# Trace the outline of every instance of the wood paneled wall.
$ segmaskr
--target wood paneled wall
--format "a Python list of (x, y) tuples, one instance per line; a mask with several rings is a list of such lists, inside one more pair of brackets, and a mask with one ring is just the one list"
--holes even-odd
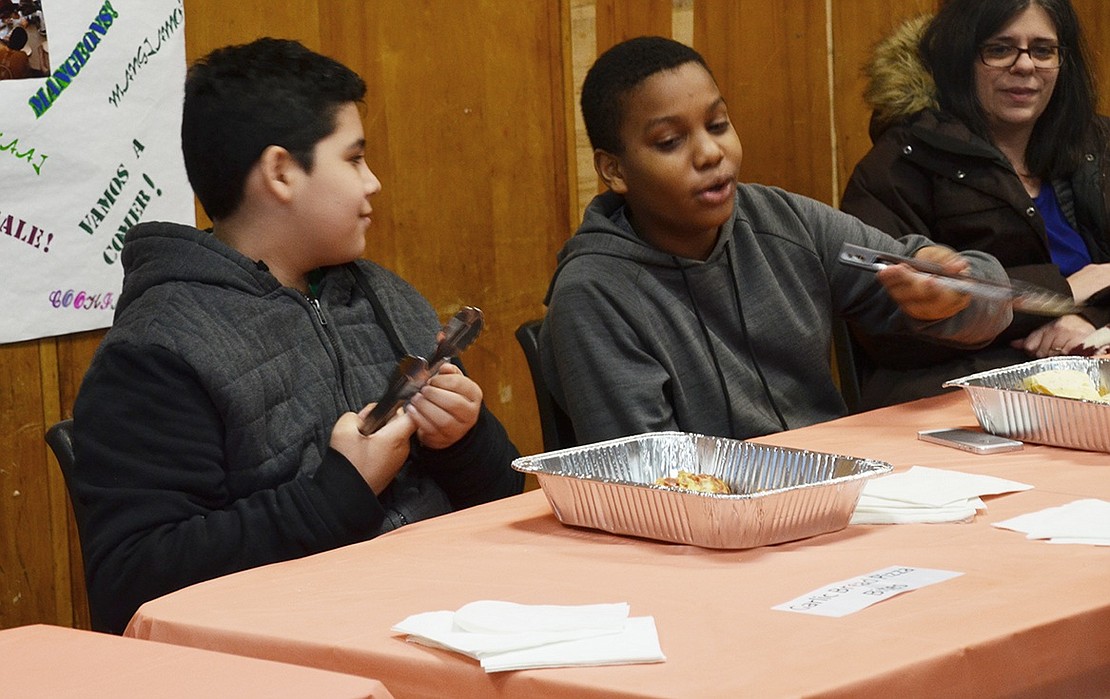
[[(369, 164), (383, 182), (366, 253), (415, 283), (444, 317), (466, 303), (486, 310), (488, 329), (464, 360), (523, 453), (540, 451), (541, 443), (530, 377), (512, 333), (519, 323), (543, 313), (542, 300), (558, 249), (573, 231), (585, 202), (598, 188), (577, 114), (577, 87), (597, 51), (631, 35), (657, 32), (691, 43), (706, 56), (728, 100), (745, 147), (742, 179), (782, 186), (833, 204), (855, 162), (869, 146), (860, 72), (873, 44), (901, 20), (933, 8), (934, 0), (428, 0), (290, 0), (285, 2), (185, 0), (187, 55), (191, 60), (214, 48), (267, 35), (291, 37), (347, 63), (368, 80), (366, 121)], [(70, 413), (79, 384), (103, 331), (0, 346), (0, 628), (40, 622), (87, 627), (80, 559), (63, 482), (42, 437), (47, 426)], [(1110, 2), (1075, 0), (1095, 49), (1101, 36), (1110, 36)], [(1098, 55), (1100, 75), (1110, 76), (1106, 55)]]

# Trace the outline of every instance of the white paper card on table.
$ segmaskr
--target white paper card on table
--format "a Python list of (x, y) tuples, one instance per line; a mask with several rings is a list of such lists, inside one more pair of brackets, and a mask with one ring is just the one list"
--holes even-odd
[(1053, 543), (1078, 543), (1110, 546), (1110, 502), (1097, 499), (1080, 499), (1064, 505), (1021, 515), (1002, 522), (992, 523), (995, 527), (1014, 530), (1025, 533), (1029, 539), (1045, 539)]
[(962, 572), (904, 566), (893, 566), (864, 575), (833, 583), (774, 607), (776, 610), (831, 617), (841, 617), (858, 611), (899, 594), (924, 587), (960, 576)]

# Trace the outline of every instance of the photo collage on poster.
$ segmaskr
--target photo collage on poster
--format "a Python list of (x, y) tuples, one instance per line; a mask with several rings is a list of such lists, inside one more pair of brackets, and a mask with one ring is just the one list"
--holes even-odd
[(40, 0), (0, 0), (0, 80), (35, 78), (47, 77), (50, 73), (50, 68), (47, 38), (47, 26)]

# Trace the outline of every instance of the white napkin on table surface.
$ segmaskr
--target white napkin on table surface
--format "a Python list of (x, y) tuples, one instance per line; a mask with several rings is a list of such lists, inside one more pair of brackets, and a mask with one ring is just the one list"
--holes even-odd
[(471, 603), (455, 611), (434, 611), (412, 615), (394, 626), (392, 630), (407, 634), (410, 641), (455, 651), (476, 659), (487, 672), (532, 668), (658, 662), (665, 660), (659, 645), (653, 617), (628, 618), (629, 607), (626, 603), (585, 605), (524, 605), (508, 602), (486, 600)]
[(1031, 489), (1031, 485), (996, 477), (918, 466), (914, 466), (907, 471), (873, 479), (865, 484), (851, 520), (852, 524), (925, 523), (959, 522), (972, 518), (978, 510), (987, 508), (980, 496), (1013, 492)]
[(1096, 499), (1084, 499), (1074, 501), (1068, 504), (1021, 515), (1002, 522), (993, 523), (993, 526), (1026, 533), (1028, 539), (1046, 539), (1052, 543), (1075, 543), (1110, 546), (1110, 502)]

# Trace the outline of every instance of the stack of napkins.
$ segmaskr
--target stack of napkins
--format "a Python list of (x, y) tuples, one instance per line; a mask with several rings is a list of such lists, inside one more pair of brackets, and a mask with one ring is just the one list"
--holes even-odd
[(1110, 546), (1110, 502), (1096, 499), (1082, 499), (1068, 504), (1018, 516), (1002, 522), (993, 523), (993, 526), (1026, 533), (1028, 539), (1045, 539), (1052, 543), (1072, 543)]
[(393, 627), (394, 631), (407, 634), (410, 641), (458, 652), (478, 660), (487, 673), (534, 668), (664, 662), (653, 617), (629, 617), (629, 605), (625, 603), (568, 606), (558, 605), (525, 605), (500, 601), (478, 601), (466, 605), (455, 611), (433, 611), (410, 616)]
[(980, 496), (1028, 490), (1031, 485), (995, 477), (917, 466), (907, 471), (873, 479), (866, 483), (850, 522), (857, 524), (935, 523), (964, 521), (972, 518), (979, 509), (987, 509)]

